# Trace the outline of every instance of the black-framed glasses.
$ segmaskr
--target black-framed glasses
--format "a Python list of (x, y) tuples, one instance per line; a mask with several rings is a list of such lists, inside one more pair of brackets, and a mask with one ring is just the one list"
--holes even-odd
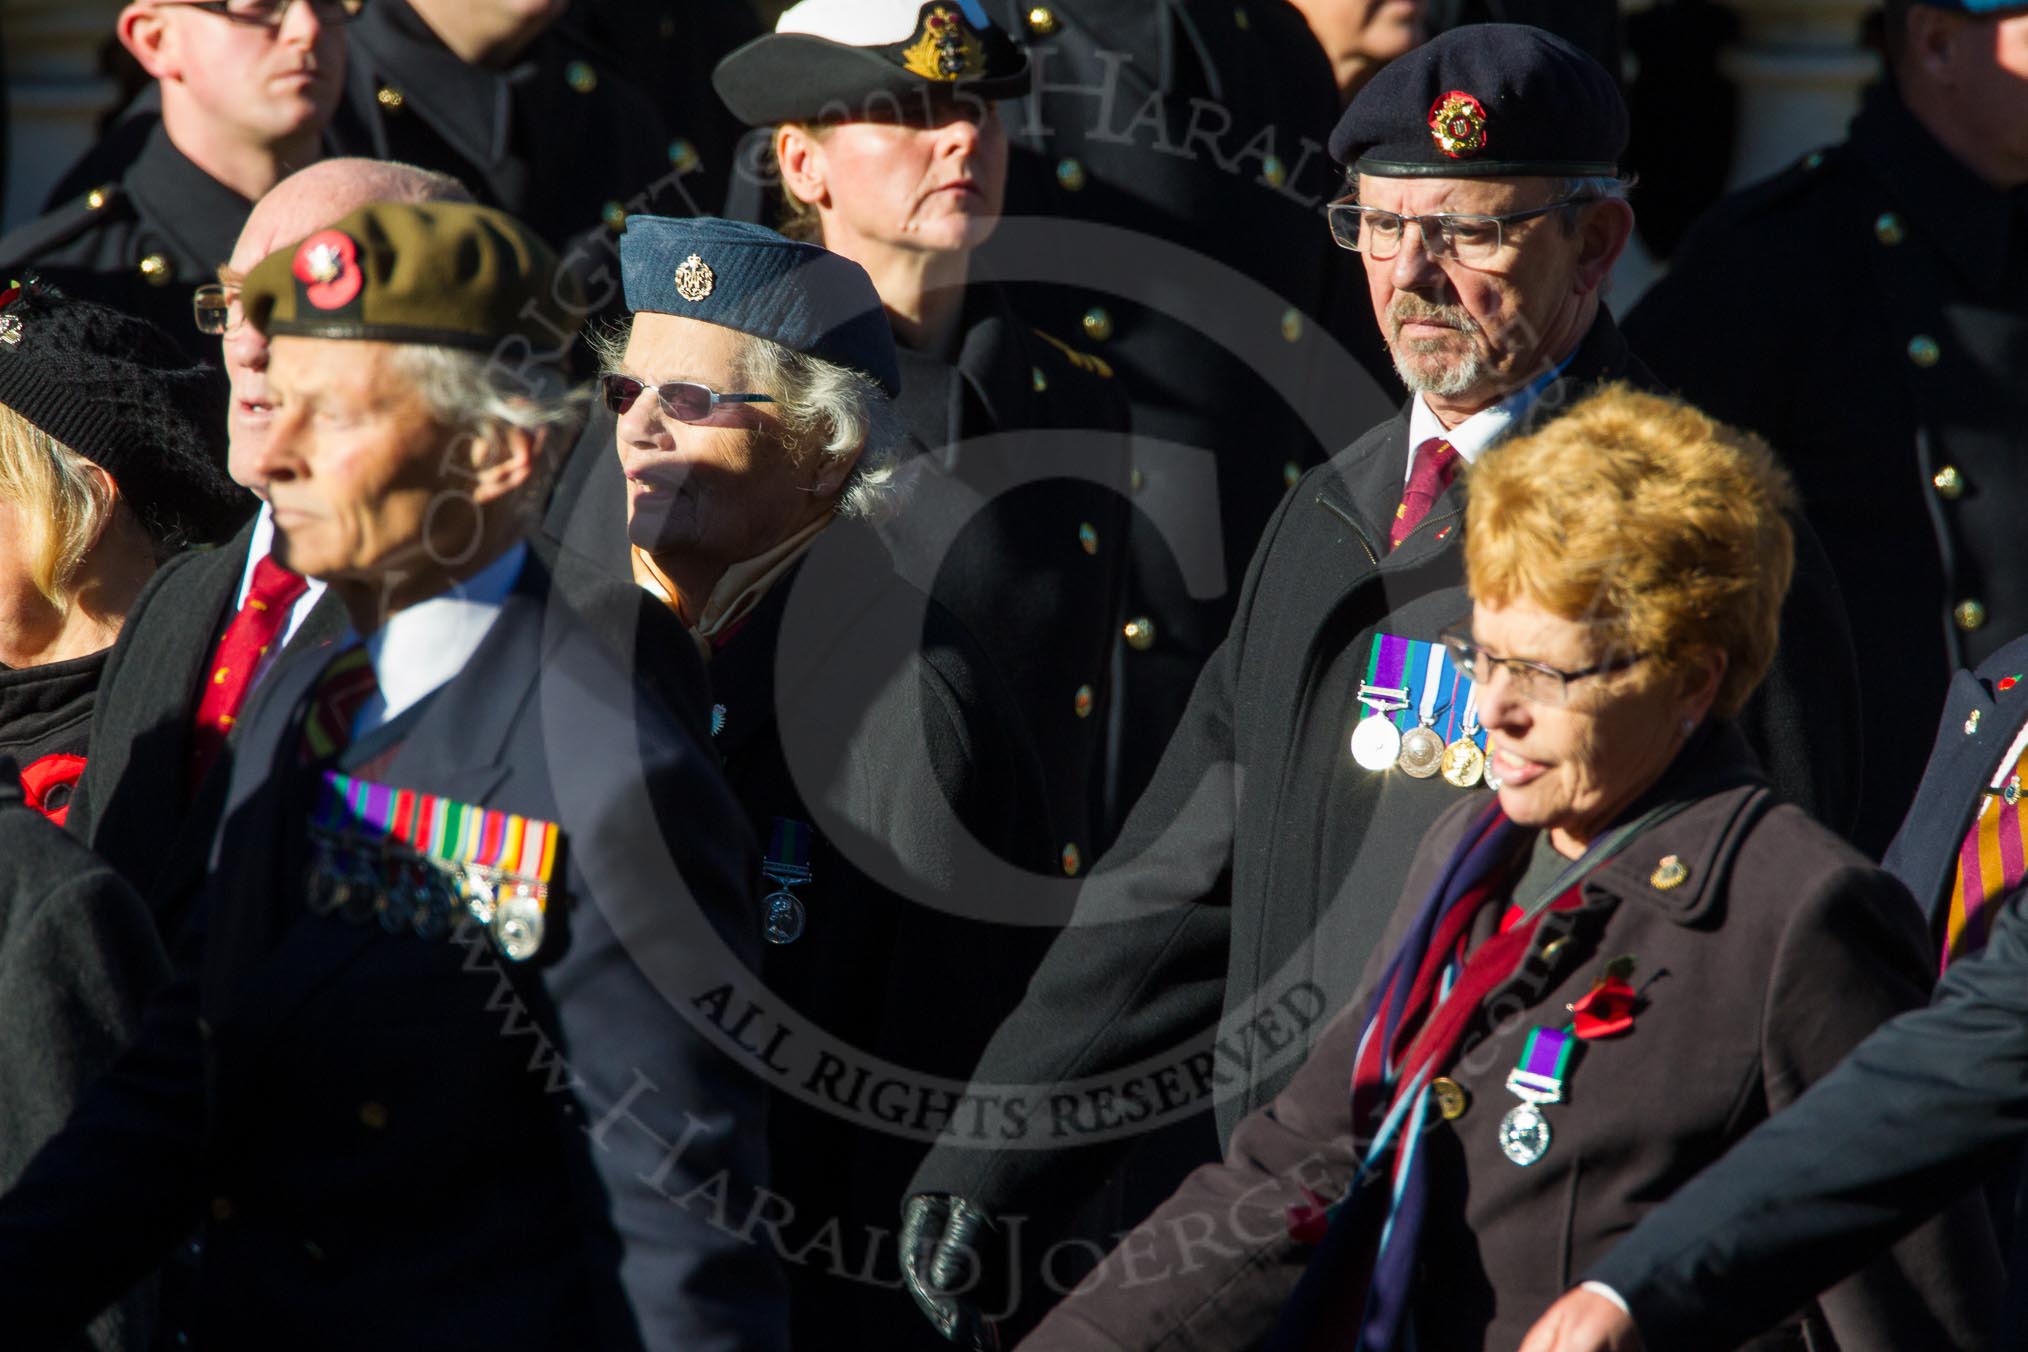
[(1454, 668), (1483, 688), (1496, 668), (1506, 673), (1513, 694), (1532, 703), (1558, 707), (1568, 704), (1572, 682), (1624, 670), (1644, 660), (1645, 654), (1635, 653), (1616, 657), (1581, 670), (1562, 670), (1541, 662), (1493, 655), (1459, 630), (1447, 630), (1438, 636)]
[[(158, 7), (186, 7), (204, 11), (244, 26), (274, 29), (281, 25), (295, 0), (158, 0)], [(365, 8), (366, 0), (306, 0), (321, 26), (342, 25), (357, 19)]]
[(208, 335), (223, 336), (238, 328), (245, 320), (240, 304), (240, 287), (236, 285), (207, 284), (196, 288), (193, 297), (193, 318), (198, 331)]
[(772, 396), (754, 393), (719, 393), (700, 383), (680, 381), (652, 385), (624, 375), (606, 374), (599, 380), (605, 406), (616, 414), (625, 414), (645, 390), (655, 390), (662, 413), (674, 420), (689, 423), (706, 421), (720, 404), (751, 404), (776, 402)]
[(1424, 252), (1433, 258), (1452, 258), (1465, 262), (1483, 261), (1496, 255), (1504, 243), (1504, 227), (1599, 200), (1596, 196), (1577, 195), (1528, 210), (1492, 215), (1446, 213), (1427, 215), (1406, 215), (1348, 202), (1331, 203), (1326, 211), (1333, 237), (1340, 246), (1382, 261), (1393, 258), (1399, 251), (1409, 223), (1415, 223), (1422, 236)]

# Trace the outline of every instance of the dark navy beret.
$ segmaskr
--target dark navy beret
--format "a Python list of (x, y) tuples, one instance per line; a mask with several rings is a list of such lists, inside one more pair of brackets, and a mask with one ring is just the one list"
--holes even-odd
[(899, 370), (890, 325), (872, 280), (858, 264), (821, 247), (788, 239), (764, 226), (712, 217), (680, 218), (630, 215), (619, 248), (627, 309), (692, 318), (765, 338), (790, 349), (862, 371), (892, 397), (899, 392)]
[(754, 127), (793, 121), (904, 121), (965, 96), (979, 101), (1024, 96), (1030, 88), (1030, 66), (1025, 52), (992, 20), (978, 0), (803, 0), (782, 13), (775, 32), (750, 41), (722, 59), (713, 72), (713, 86), (733, 114)]
[(1384, 177), (1615, 176), (1629, 135), (1629, 114), (1615, 78), (1590, 56), (1560, 37), (1528, 25), (1481, 23), (1454, 28), (1386, 66), (1355, 97), (1330, 138), (1329, 151), (1336, 160), (1357, 173)]

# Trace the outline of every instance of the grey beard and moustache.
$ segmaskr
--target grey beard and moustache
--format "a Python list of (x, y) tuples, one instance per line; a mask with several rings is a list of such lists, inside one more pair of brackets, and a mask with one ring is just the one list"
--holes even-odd
[[(1404, 322), (1426, 320), (1450, 325), (1469, 338), (1481, 332), (1474, 318), (1462, 306), (1434, 304), (1404, 292), (1389, 305), (1389, 350), (1395, 368), (1409, 392), (1454, 397), (1476, 386), (1484, 373), (1484, 358), (1476, 343), (1451, 365), (1431, 370), (1427, 365), (1412, 364), (1405, 356), (1400, 331)], [(1408, 356), (1431, 356), (1437, 353), (1440, 340), (1429, 340), (1408, 345)]]

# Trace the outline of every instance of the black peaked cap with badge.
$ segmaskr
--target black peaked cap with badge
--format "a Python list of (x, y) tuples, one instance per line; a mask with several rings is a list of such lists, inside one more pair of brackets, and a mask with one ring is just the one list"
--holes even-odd
[(149, 321), (87, 300), (74, 298), (32, 276), (0, 292), (0, 403), (112, 476), (124, 500), (154, 538), (175, 548), (225, 539), (249, 513), (253, 500), (220, 469), (229, 390), (218, 368), (193, 362), (170, 337)]
[(268, 337), (295, 336), (437, 345), (500, 353), (503, 358), (564, 362), (584, 315), (577, 284), (533, 228), (497, 209), (465, 203), (377, 204), (363, 207), (290, 248), (268, 256), (249, 273), (241, 291), (247, 320)]
[(857, 370), (871, 378), (891, 398), (900, 392), (900, 376), (890, 324), (870, 278), (857, 263), (815, 245), (793, 241), (763, 226), (718, 218), (674, 218), (634, 216), (620, 240), (622, 279), (627, 310), (668, 314), (739, 330), (799, 352)]
[(1626, 105), (1614, 76), (1573, 44), (1544, 30), (1521, 24), (1474, 24), (1449, 31), (1386, 66), (1357, 94), (1330, 137), (1329, 154), (1353, 172), (1380, 177), (1617, 176), (1631, 127)]
[(782, 13), (775, 32), (755, 39), (726, 55), (713, 72), (713, 85), (734, 115), (756, 128), (789, 121), (906, 120), (944, 103), (1020, 97), (1030, 90), (1030, 65), (1025, 53), (990, 17), (976, 0), (805, 0)]

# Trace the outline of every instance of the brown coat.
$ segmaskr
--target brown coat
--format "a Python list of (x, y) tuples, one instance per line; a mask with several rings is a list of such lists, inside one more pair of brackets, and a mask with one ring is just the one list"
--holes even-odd
[[(1581, 908), (1544, 917), (1522, 970), (1484, 1002), (1488, 1011), (1448, 1072), (1469, 1095), (1463, 1115), (1429, 1127), (1430, 1196), (1415, 1309), (1422, 1352), (1514, 1348), (1533, 1319), (1646, 1213), (1768, 1114), (1787, 1105), (1881, 1021), (1926, 999), (1932, 967), (1919, 913), (1902, 887), (1792, 805), (1765, 806), (1765, 788), (1751, 782), (1713, 792), (1653, 827), (1585, 881)], [(1349, 1084), (1363, 995), (1325, 1033), (1286, 1091), (1238, 1125), (1225, 1163), (1202, 1167), (1033, 1333), (1024, 1348), (1244, 1348), (1260, 1343), (1315, 1251), (1289, 1235), (1288, 1212), (1309, 1190), (1340, 1197), (1351, 1175)], [(1998, 1293), (1990, 1226), (1977, 1206), (1958, 1205), (1807, 1310), (1814, 1348), (1891, 1349), (1980, 1346)], [(1563, 1024), (1609, 958), (1632, 954), (1644, 998), (1630, 1032), (1582, 1045), (1566, 1080), (1567, 1101), (1543, 1109), (1555, 1135), (1546, 1155), (1528, 1168), (1509, 1162), (1496, 1140), (1499, 1120), (1517, 1102), (1504, 1085), (1533, 1026)], [(1474, 794), (1443, 815), (1424, 842), (1365, 984), (1369, 986), (1484, 799)], [(1729, 732), (1706, 740), (1702, 760), (1718, 767), (1744, 749)], [(1650, 881), (1669, 854), (1688, 866), (1688, 879), (1665, 889)], [(1805, 1346), (1794, 1323), (1755, 1347)]]

